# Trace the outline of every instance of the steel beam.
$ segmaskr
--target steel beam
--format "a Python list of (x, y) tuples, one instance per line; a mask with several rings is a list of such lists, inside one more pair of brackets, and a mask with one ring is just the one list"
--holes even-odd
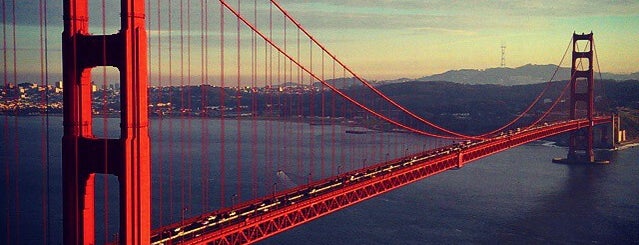
[[(64, 31), (62, 35), (63, 75), (64, 90), (63, 101), (64, 105), (63, 168), (63, 228), (64, 244), (95, 244), (95, 227), (94, 190), (95, 174), (112, 174), (118, 176), (120, 188), (120, 224), (119, 243), (124, 244), (150, 244), (150, 146), (148, 133), (147, 92), (147, 43), (144, 17), (145, 13), (143, 0), (122, 0), (122, 28), (118, 33), (111, 35), (89, 35), (88, 0), (64, 0)], [(120, 70), (121, 96), (121, 139), (102, 139), (94, 137), (92, 129), (91, 69), (98, 66), (114, 66)]]
[[(587, 118), (592, 122), (595, 113), (594, 100), (593, 49), (594, 44), (593, 39), (593, 33), (585, 34), (579, 34), (573, 33), (573, 43), (572, 62), (570, 86), (571, 87), (570, 100), (570, 119), (574, 120), (582, 117), (582, 115), (578, 115), (579, 105), (576, 103), (581, 102), (585, 103), (585, 108), (587, 112)], [(572, 162), (595, 162), (594, 149), (594, 125), (589, 125), (584, 132), (574, 132), (570, 135), (567, 161)], [(580, 51), (578, 45), (579, 41), (586, 41), (587, 43), (584, 51)], [(582, 68), (583, 64), (579, 61), (583, 59), (587, 60), (588, 64), (587, 68)], [(586, 91), (578, 91), (579, 85), (587, 87)], [(584, 156), (580, 157), (578, 151), (583, 151)]]
[[(488, 140), (484, 143), (459, 151), (452, 151), (448, 154), (417, 163), (409, 167), (378, 175), (372, 178), (353, 185), (348, 185), (332, 192), (319, 195), (291, 205), (270, 211), (209, 232), (193, 238), (183, 238), (182, 244), (247, 244), (254, 243), (326, 215), (382, 194), (447, 170), (457, 168), (472, 161), (533, 141), (550, 136), (584, 128), (590, 125), (590, 119), (581, 119), (545, 126), (531, 130), (526, 130), (516, 134), (498, 137)], [(591, 120), (595, 125), (611, 122), (611, 117), (595, 117)], [(180, 226), (168, 226), (174, 228)], [(156, 231), (161, 232), (164, 228)], [(325, 181), (333, 181), (329, 179)]]

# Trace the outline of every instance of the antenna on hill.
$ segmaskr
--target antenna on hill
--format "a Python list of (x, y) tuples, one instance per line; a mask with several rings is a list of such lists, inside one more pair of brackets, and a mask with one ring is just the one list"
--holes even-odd
[(506, 66), (505, 59), (505, 53), (506, 47), (503, 43), (501, 46), (501, 67), (505, 67)]

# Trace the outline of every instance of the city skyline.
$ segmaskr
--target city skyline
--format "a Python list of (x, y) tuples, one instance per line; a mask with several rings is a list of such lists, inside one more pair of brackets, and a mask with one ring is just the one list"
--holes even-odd
[[(600, 2), (579, 4), (568, 1), (476, 1), (472, 3), (440, 1), (418, 1), (412, 0), (390, 1), (285, 1), (280, 4), (334, 54), (365, 79), (380, 80), (403, 78), (416, 78), (458, 69), (484, 69), (499, 66), (501, 61), (501, 46), (506, 45), (506, 67), (516, 67), (528, 64), (558, 64), (573, 32), (594, 32), (601, 71), (625, 74), (638, 71), (635, 65), (639, 52), (634, 46), (639, 34), (630, 30), (639, 25), (639, 3), (631, 1)], [(186, 73), (180, 66), (180, 43), (180, 35), (192, 35), (191, 52), (184, 55), (191, 58), (190, 71), (195, 82), (207, 75), (200, 70), (201, 44), (200, 1), (173, 1), (171, 8), (163, 1), (149, 2), (147, 7), (150, 64), (150, 81), (155, 84), (168, 79), (167, 40), (172, 39), (172, 82), (179, 83), (179, 77)], [(39, 1), (30, 0), (16, 6), (16, 29), (15, 42), (20, 45), (16, 50), (17, 82), (39, 82), (41, 69), (40, 48), (46, 37), (47, 46), (49, 83), (61, 79), (61, 53), (60, 34), (62, 30), (62, 6), (58, 1), (47, 3), (47, 35), (40, 39), (40, 20), (33, 15), (38, 13)], [(103, 17), (107, 21), (102, 25), (102, 11), (95, 7), (90, 10), (91, 32), (95, 34), (116, 32), (120, 10), (111, 2), (105, 2), (106, 13), (118, 13)], [(204, 31), (209, 39), (209, 66), (219, 63), (218, 48), (214, 44), (219, 41), (219, 4), (215, 1), (208, 4), (210, 30)], [(8, 81), (12, 81), (13, 47), (11, 2), (7, 2), (5, 29)], [(228, 21), (226, 31), (230, 43), (235, 37), (235, 21)], [(211, 68), (208, 72), (209, 82), (216, 83), (220, 73)], [(243, 30), (242, 45), (250, 45), (249, 30)], [(179, 4), (192, 3), (190, 18), (186, 16), (187, 7), (179, 8)], [(158, 18), (158, 11), (162, 17), (171, 15), (173, 31), (168, 32), (168, 18)], [(178, 30), (180, 13), (184, 14), (183, 30)], [(101, 69), (97, 68), (93, 80), (101, 81)], [(242, 9), (251, 9), (253, 1), (242, 3)], [(263, 32), (268, 32), (265, 23), (257, 23)], [(116, 69), (108, 68), (107, 76), (112, 77)], [(242, 52), (242, 58), (245, 62), (251, 54)], [(229, 68), (235, 61), (227, 55)], [(230, 81), (234, 72), (227, 72)], [(163, 72), (162, 78), (157, 77), (157, 72)], [(189, 18), (191, 29), (186, 30)], [(98, 1), (91, 6), (100, 7)]]

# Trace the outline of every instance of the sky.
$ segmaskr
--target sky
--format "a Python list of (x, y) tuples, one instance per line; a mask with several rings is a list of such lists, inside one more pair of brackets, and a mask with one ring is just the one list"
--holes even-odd
[(288, 8), (297, 18), (320, 37), (337, 53), (364, 74), (387, 79), (402, 77), (414, 78), (461, 68), (481, 69), (500, 66), (502, 45), (506, 46), (505, 58), (507, 67), (516, 67), (528, 64), (558, 64), (573, 32), (593, 32), (602, 71), (621, 73), (637, 72), (639, 68), (639, 1), (581, 1), (547, 0), (536, 1), (522, 0), (489, 1), (411, 0), (372, 0), (350, 1), (331, 0), (312, 3), (305, 1), (287, 1)]
[[(283, 0), (279, 3), (332, 53), (362, 77), (372, 80), (381, 80), (403, 78), (416, 78), (458, 69), (483, 69), (501, 66), (501, 46), (505, 46), (505, 62), (507, 67), (516, 67), (528, 64), (557, 64), (561, 59), (573, 33), (594, 32), (598, 60), (602, 72), (630, 73), (639, 71), (639, 0), (606, 1), (530, 0), (487, 1), (483, 0), (458, 1), (444, 0), (332, 0), (319, 1)], [(206, 34), (209, 38), (207, 66), (218, 67), (215, 63), (219, 60), (219, 1), (207, 0), (147, 0), (150, 68), (151, 81), (157, 83), (159, 72), (165, 78), (169, 69), (174, 77), (186, 73), (181, 66), (185, 62), (181, 54), (191, 57), (191, 71), (193, 78), (203, 77), (205, 72), (201, 71), (201, 50), (202, 1), (208, 10), (209, 19)], [(50, 80), (59, 80), (61, 67), (62, 1), (18, 0), (3, 0), (3, 42), (7, 49), (3, 51), (3, 60), (8, 78), (12, 82), (14, 62), (19, 80), (38, 80), (43, 61), (40, 51), (46, 40), (47, 61)], [(91, 0), (91, 33), (111, 33), (118, 30), (119, 7), (112, 1)], [(226, 11), (226, 45), (232, 50), (235, 22)], [(258, 4), (258, 28), (267, 33), (268, 8)], [(179, 36), (186, 36), (184, 29), (191, 23), (191, 52), (185, 52)], [(39, 10), (39, 2), (46, 2), (47, 31), (41, 39), (40, 17), (44, 16)], [(249, 19), (253, 19), (250, 7), (254, 1), (241, 0), (242, 10)], [(247, 28), (242, 30), (242, 44), (245, 48), (250, 42)], [(227, 70), (235, 61), (232, 55), (226, 55)], [(214, 67), (207, 70), (211, 78), (219, 76)], [(15, 37), (13, 33), (13, 5), (15, 1)], [(103, 30), (101, 4), (106, 7)], [(170, 55), (166, 55), (169, 38), (172, 42)], [(250, 55), (242, 51), (242, 60), (248, 60)], [(186, 20), (180, 23), (180, 12)], [(178, 30), (181, 23), (184, 27), (182, 33)], [(237, 1), (231, 4), (237, 8)], [(570, 66), (566, 60), (563, 66)], [(282, 35), (276, 30), (274, 35)], [(14, 60), (13, 49), (17, 53)], [(191, 13), (185, 18), (187, 10)], [(168, 32), (169, 24), (173, 29)]]

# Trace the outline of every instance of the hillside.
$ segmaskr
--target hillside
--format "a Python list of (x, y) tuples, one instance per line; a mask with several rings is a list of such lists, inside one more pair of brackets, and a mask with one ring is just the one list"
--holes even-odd
[[(510, 85), (518, 85), (540, 83), (549, 81), (556, 69), (556, 65), (535, 65), (530, 64), (515, 68), (502, 67), (504, 68), (491, 68), (483, 70), (467, 69), (453, 70), (442, 73), (415, 79), (421, 81), (447, 81), (468, 84), (487, 84)], [(639, 72), (635, 73), (625, 74), (602, 73), (601, 76), (604, 80), (615, 80), (619, 81), (628, 80), (639, 80)], [(561, 67), (552, 81), (570, 80), (570, 68)], [(600, 76), (596, 75), (597, 79)]]
[[(489, 84), (473, 85), (448, 82), (431, 82), (413, 81), (411, 82), (383, 85), (379, 87), (387, 95), (418, 114), (452, 129), (468, 132), (481, 132), (498, 127), (513, 118), (526, 108), (545, 87), (545, 83), (522, 85), (506, 86)], [(607, 80), (600, 82), (596, 89), (598, 111), (616, 111), (619, 107), (639, 109), (639, 80), (633, 80), (621, 82)], [(566, 81), (552, 83), (548, 93), (543, 96), (537, 106), (533, 107), (532, 114), (529, 118), (524, 118), (523, 122), (533, 120), (538, 114), (543, 112), (558, 96)], [(564, 111), (568, 108), (566, 99), (564, 103), (559, 103), (558, 107)]]

